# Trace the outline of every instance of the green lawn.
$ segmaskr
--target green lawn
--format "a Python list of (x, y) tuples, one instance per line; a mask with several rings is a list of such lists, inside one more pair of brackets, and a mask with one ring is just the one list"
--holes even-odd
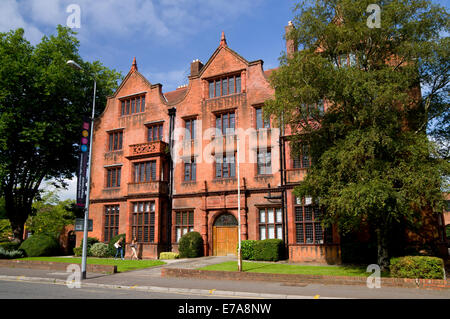
[[(157, 266), (165, 264), (165, 262), (158, 260), (120, 260), (122, 259), (115, 260), (112, 258), (99, 258), (87, 257), (87, 264), (112, 265), (117, 265), (117, 271), (121, 272)], [(72, 258), (50, 257), (29, 257), (18, 259), (21, 260), (33, 260), (53, 262), (63, 262), (68, 263), (81, 264), (82, 258)]]
[[(242, 262), (243, 271), (250, 272), (266, 273), (289, 274), (323, 275), (332, 276), (357, 276), (366, 277), (373, 273), (366, 272), (366, 267), (362, 266), (313, 266), (295, 265), (272, 263)], [(231, 271), (237, 271), (237, 261), (231, 261), (199, 268), (201, 270)], [(383, 272), (382, 277), (387, 277), (390, 275)]]

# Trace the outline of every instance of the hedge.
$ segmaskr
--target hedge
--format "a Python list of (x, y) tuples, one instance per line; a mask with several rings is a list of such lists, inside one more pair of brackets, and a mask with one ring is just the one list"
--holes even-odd
[(98, 242), (92, 245), (90, 249), (90, 254), (94, 257), (108, 257), (109, 255), (109, 249), (107, 244)]
[[(97, 238), (93, 237), (88, 237), (87, 240), (87, 256), (92, 256), (91, 252), (90, 251), (91, 247), (95, 244), (100, 242), (99, 241)], [(83, 240), (84, 239), (82, 239), (79, 247), (73, 248), (74, 255), (78, 257), (83, 255), (82, 254)]]
[(179, 250), (179, 256), (182, 258), (192, 258), (199, 257), (203, 256), (203, 239), (200, 233), (196, 232), (188, 232), (180, 238), (178, 250)]
[(6, 251), (18, 250), (18, 247), (19, 249), (21, 243), (9, 241), (5, 242), (1, 242), (0, 244), (0, 248), (2, 248)]
[(179, 254), (174, 252), (161, 252), (160, 255), (159, 259), (177, 259), (179, 258)]
[(284, 247), (282, 239), (267, 239), (263, 240), (256, 241), (253, 245), (253, 256), (254, 260), (267, 261), (277, 261), (284, 258)]
[(59, 254), (60, 248), (58, 241), (54, 238), (50, 236), (43, 234), (37, 234), (33, 235), (27, 239), (20, 245), (19, 249), (23, 250), (28, 257), (49, 256), (53, 256)]
[(20, 258), (24, 257), (25, 253), (21, 250), (6, 250), (2, 247), (0, 247), (0, 259), (13, 259)]
[(241, 258), (245, 260), (254, 260), (254, 244), (258, 241), (254, 240), (245, 240), (241, 241)]
[(390, 263), (390, 273), (391, 277), (406, 278), (413, 278), (436, 279), (443, 279), (443, 271), (444, 263), (442, 259), (437, 257), (421, 256), (406, 256), (402, 257), (391, 258)]

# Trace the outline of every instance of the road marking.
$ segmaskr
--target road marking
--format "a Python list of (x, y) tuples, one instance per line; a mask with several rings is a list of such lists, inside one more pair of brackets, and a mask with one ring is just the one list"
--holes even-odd
[(210, 291), (209, 289), (209, 294), (213, 294), (216, 289), (211, 289)]
[(320, 295), (316, 295), (315, 294), (314, 299), (319, 299)]

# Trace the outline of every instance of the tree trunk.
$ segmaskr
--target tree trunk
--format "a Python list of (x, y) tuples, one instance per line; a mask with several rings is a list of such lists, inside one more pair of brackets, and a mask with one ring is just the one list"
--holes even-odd
[(7, 195), (5, 197), (5, 203), (6, 215), (10, 222), (13, 233), (13, 241), (21, 243), (23, 240), (25, 223), (32, 210), (31, 202), (26, 201), (24, 206), (22, 201), (19, 206), (13, 198), (13, 196)]
[(377, 239), (377, 262), (380, 267), (381, 272), (382, 271), (388, 271), (389, 267), (389, 257), (387, 241), (387, 236), (386, 232), (379, 228), (376, 229)]

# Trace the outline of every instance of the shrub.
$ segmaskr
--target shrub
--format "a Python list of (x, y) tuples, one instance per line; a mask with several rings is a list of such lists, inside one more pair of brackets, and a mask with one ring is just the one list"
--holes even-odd
[(11, 242), (7, 241), (9, 242), (4, 242), (0, 243), (0, 248), (2, 248), (6, 251), (18, 250), (20, 243), (16, 242)]
[(20, 258), (24, 257), (24, 252), (21, 250), (10, 250), (8, 251), (1, 247), (0, 248), (0, 259), (13, 259)]
[(92, 245), (90, 249), (90, 254), (95, 257), (107, 257), (109, 256), (109, 252), (108, 245), (104, 243), (96, 243)]
[(267, 239), (263, 240), (256, 241), (253, 245), (253, 256), (254, 260), (267, 261), (277, 261), (284, 258), (284, 252), (283, 254), (284, 248), (283, 241), (280, 239)]
[[(108, 256), (110, 257), (114, 257), (116, 253), (116, 249), (114, 246), (114, 244), (118, 241), (120, 237), (123, 237), (123, 243), (127, 242), (126, 241), (126, 235), (124, 234), (118, 234), (111, 239), (108, 244)], [(124, 257), (125, 255), (125, 245), (121, 246), (123, 247)]]
[(443, 271), (444, 263), (442, 259), (437, 257), (421, 256), (405, 256), (403, 257), (391, 258), (390, 263), (390, 273), (391, 277), (408, 278), (442, 279), (443, 279)]
[(203, 256), (203, 240), (201, 235), (197, 232), (189, 232), (182, 236), (179, 241), (179, 256), (182, 258), (192, 258), (199, 257)]
[(254, 245), (256, 242), (256, 240), (245, 240), (241, 241), (241, 258), (244, 260), (254, 260)]
[(73, 249), (74, 254), (77, 258), (78, 257), (82, 256), (82, 247), (76, 247), (74, 248)]
[(59, 244), (57, 240), (50, 236), (43, 234), (37, 234), (32, 236), (27, 239), (20, 245), (19, 249), (23, 250), (27, 256), (31, 257), (46, 256), (50, 256), (55, 255), (59, 253)]
[[(99, 240), (97, 238), (93, 237), (88, 237), (87, 240), (87, 256), (92, 256), (90, 249), (94, 244), (99, 243)], [(78, 257), (83, 255), (82, 254), (83, 240), (84, 239), (82, 239), (79, 247), (77, 247), (73, 249), (74, 253), (74, 255)]]
[(177, 259), (179, 258), (179, 254), (174, 252), (161, 252), (160, 255), (159, 259)]

